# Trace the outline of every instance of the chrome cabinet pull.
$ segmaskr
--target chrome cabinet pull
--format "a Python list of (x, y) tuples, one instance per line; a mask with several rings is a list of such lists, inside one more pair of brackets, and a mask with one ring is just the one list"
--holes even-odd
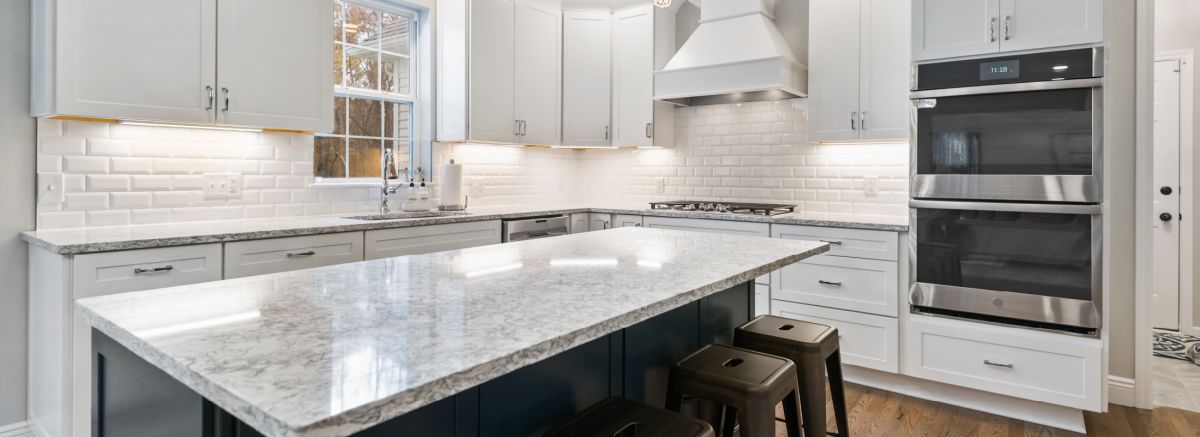
[(983, 363), (989, 366), (1005, 368), (1010, 369), (1014, 369), (1014, 364), (1010, 363), (998, 363), (985, 359), (984, 358)]
[(150, 268), (134, 268), (133, 273), (136, 275), (150, 274), (157, 273), (162, 273), (171, 271), (175, 268), (171, 265), (167, 265), (158, 267)]
[(859, 115), (859, 126), (861, 130), (865, 130), (867, 129), (866, 120), (865, 122), (866, 118), (867, 111), (862, 111)]
[(514, 136), (520, 136), (520, 125), (521, 121), (519, 120), (514, 120), (514, 128), (513, 132)]
[(843, 242), (838, 240), (818, 240), (818, 241), (830, 244), (831, 245), (835, 245), (839, 246), (843, 244)]
[(224, 98), (224, 106), (221, 112), (227, 112), (230, 108), (230, 90), (226, 87), (222, 87), (221, 90), (223, 94)]
[(652, 123), (646, 123), (645, 128), (645, 135), (647, 139), (652, 138)]
[(609, 138), (610, 134), (610, 126), (606, 125), (605, 124), (604, 131), (604, 139), (607, 140), (611, 138)]
[(836, 287), (842, 287), (843, 283), (841, 282), (830, 281), (822, 280), (818, 280), (818, 283), (824, 285)]
[(997, 17), (990, 17), (989, 35), (988, 40), (990, 42), (996, 42), (996, 33)]
[(208, 97), (207, 101), (207, 105), (204, 111), (208, 111), (214, 109), (215, 99), (215, 94), (213, 86), (207, 85), (205, 87)]
[(857, 112), (856, 110), (855, 112), (851, 112), (849, 116), (850, 128), (852, 130), (857, 130), (856, 124)]
[(610, 224), (609, 221), (604, 221), (602, 227), (602, 229), (609, 229)]
[(285, 255), (289, 258), (295, 258), (312, 256), (318, 253), (314, 250), (309, 250), (304, 252), (298, 252), (288, 253)]
[(1006, 15), (1004, 18), (1004, 29), (1003, 27), (1004, 39), (1006, 41), (1011, 39), (1010, 27), (1011, 21), (1011, 16)]

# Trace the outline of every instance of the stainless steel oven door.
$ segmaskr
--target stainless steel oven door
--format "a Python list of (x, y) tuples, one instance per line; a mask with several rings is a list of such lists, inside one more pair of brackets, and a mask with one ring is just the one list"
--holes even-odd
[(911, 118), (912, 135), (911, 160), (911, 197), (921, 199), (946, 199), (1097, 203), (1102, 199), (1103, 116), (1101, 78), (1021, 83), (912, 92)]
[(910, 290), (910, 303), (915, 311), (972, 318), (1094, 335), (1101, 326), (1102, 275), (1101, 271), (1102, 229), (1101, 205), (1029, 204), (912, 200), (910, 204), (911, 226), (909, 236), (910, 270), (914, 283)]

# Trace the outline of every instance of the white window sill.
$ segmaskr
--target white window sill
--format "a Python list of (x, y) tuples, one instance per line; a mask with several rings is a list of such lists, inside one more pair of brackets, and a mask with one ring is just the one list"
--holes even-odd
[(346, 179), (333, 179), (316, 181), (309, 185), (309, 188), (315, 189), (364, 188), (379, 187), (383, 184), (380, 178), (348, 178)]

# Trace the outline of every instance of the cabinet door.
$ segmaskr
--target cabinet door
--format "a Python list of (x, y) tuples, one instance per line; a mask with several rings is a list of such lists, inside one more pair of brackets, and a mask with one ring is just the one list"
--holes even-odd
[(817, 141), (832, 141), (858, 139), (860, 37), (860, 3), (856, 1), (834, 0), (815, 0), (810, 3), (811, 33), (822, 37), (811, 39), (810, 56), (810, 95), (809, 112), (810, 139)]
[(563, 18), (563, 144), (578, 146), (605, 146), (610, 144), (611, 132), (611, 13), (566, 12)]
[(912, 0), (912, 54), (915, 61), (990, 53), (994, 53), (1000, 50), (999, 0)]
[(613, 70), (614, 78), (613, 107), (614, 137), (613, 146), (652, 146), (653, 101), (654, 21), (652, 6), (646, 5), (620, 11), (614, 14), (613, 35)]
[(219, 0), (218, 41), (218, 123), (319, 132), (333, 130), (333, 21), (331, 0)]
[(593, 231), (604, 230), (612, 228), (612, 214), (596, 213), (590, 213), (589, 223), (590, 221), (589, 230)]
[(205, 123), (213, 121), (213, 112), (209, 106), (208, 88), (215, 87), (216, 62), (217, 0), (60, 0), (57, 5), (57, 64), (55, 81), (56, 105), (53, 112), (62, 115), (141, 119), (164, 121)]
[(1013, 51), (1103, 42), (1103, 0), (1001, 0), (1000, 33), (1001, 37), (1000, 49), (1004, 51)]
[(860, 110), (859, 137), (865, 140), (907, 140), (909, 132), (909, 87), (908, 74), (910, 62), (910, 23), (908, 18), (909, 0), (861, 0), (864, 7), (861, 15), (863, 34), (860, 73)]
[(570, 231), (572, 234), (579, 233), (588, 232), (590, 225), (590, 213), (574, 213), (570, 215)]
[(512, 0), (473, 0), (470, 7), (469, 68), (469, 116), (468, 127), (470, 140), (490, 142), (512, 143), (516, 141), (516, 125), (514, 92), (515, 78), (515, 20), (516, 2)]
[(518, 2), (516, 16), (516, 117), (522, 122), (520, 143), (554, 145), (560, 143), (561, 121), (561, 11), (545, 7), (534, 2)]

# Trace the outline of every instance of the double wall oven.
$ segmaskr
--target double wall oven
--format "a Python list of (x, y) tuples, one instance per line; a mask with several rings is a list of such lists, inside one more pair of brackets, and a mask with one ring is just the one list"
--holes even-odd
[(1102, 107), (1103, 53), (1101, 47), (917, 65), (913, 67), (910, 238), (913, 280), (910, 299), (914, 311), (998, 322), (1095, 336), (1100, 329), (1103, 168)]

